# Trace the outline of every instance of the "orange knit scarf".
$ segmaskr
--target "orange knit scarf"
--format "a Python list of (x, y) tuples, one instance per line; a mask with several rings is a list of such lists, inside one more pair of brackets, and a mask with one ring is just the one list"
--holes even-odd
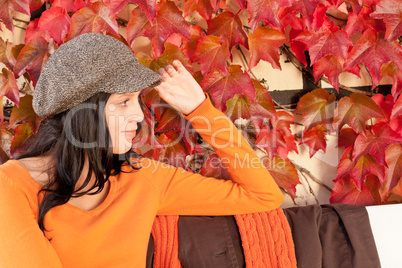
[[(278, 209), (264, 212), (236, 215), (234, 216), (236, 220), (241, 238), (246, 267), (259, 268), (257, 267), (270, 268), (291, 268), (296, 267), (296, 260), (293, 240), (290, 228), (282, 209)], [(178, 256), (178, 224), (179, 216), (173, 215), (171, 216), (157, 216), (152, 227), (152, 233), (155, 243), (154, 268), (182, 268)]]

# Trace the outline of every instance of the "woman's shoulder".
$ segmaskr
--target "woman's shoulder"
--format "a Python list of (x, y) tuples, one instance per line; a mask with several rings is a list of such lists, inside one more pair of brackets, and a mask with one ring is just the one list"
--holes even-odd
[(48, 177), (44, 169), (45, 166), (41, 158), (33, 157), (28, 157), (30, 158), (18, 159), (19, 160), (11, 159), (0, 166), (0, 173), (6, 178), (11, 179), (11, 182), (22, 187), (29, 185), (37, 188), (42, 186), (46, 184)]

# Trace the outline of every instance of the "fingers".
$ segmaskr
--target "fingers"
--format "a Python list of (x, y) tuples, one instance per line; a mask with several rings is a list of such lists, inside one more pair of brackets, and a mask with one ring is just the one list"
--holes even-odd
[(164, 68), (160, 68), (158, 71), (158, 73), (166, 79), (167, 78), (175, 76), (176, 74), (187, 70), (185, 68), (179, 60), (174, 60), (172, 64), (174, 65), (168, 65)]
[(174, 60), (173, 63), (173, 64), (176, 68), (179, 73), (185, 71), (186, 71), (186, 70), (182, 63), (178, 60)]
[(168, 78), (169, 76), (169, 75), (165, 70), (164, 68), (160, 68), (158, 71), (158, 72), (164, 79), (164, 80)]

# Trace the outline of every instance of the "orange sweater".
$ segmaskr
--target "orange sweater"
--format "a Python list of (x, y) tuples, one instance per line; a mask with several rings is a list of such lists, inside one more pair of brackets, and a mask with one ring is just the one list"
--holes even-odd
[[(47, 230), (44, 237), (37, 224), (38, 214), (38, 206), (37, 193), (41, 186), (17, 160), (11, 160), (0, 166), (0, 267), (145, 267), (146, 252), (152, 225), (156, 215), (228, 215), (250, 213), (275, 209), (283, 202), (283, 196), (275, 182), (247, 142), (241, 135), (230, 120), (213, 106), (208, 97), (197, 109), (187, 116), (183, 115), (212, 147), (221, 159), (225, 158), (224, 164), (233, 180), (224, 181), (191, 173), (150, 159), (141, 159), (142, 169), (128, 173), (122, 173), (110, 178), (110, 191), (101, 205), (90, 211), (82, 210), (68, 203), (51, 209), (46, 215), (44, 223)], [(130, 166), (125, 166), (124, 170), (128, 171)]]

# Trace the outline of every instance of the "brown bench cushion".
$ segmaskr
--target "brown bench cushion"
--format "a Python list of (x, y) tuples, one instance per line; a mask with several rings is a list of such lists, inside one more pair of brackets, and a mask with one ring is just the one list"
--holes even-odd
[[(340, 204), (316, 205), (283, 209), (291, 228), (296, 251), (297, 266), (302, 268), (329, 267), (378, 268), (380, 264), (366, 209), (362, 206), (356, 206)], [(178, 221), (179, 243), (179, 258), (183, 268), (189, 267), (193, 268), (210, 267), (245, 267), (245, 263), (241, 244), (241, 240), (234, 216), (180, 216)], [(151, 234), (148, 250), (147, 261), (147, 267), (153, 267), (154, 240)]]

